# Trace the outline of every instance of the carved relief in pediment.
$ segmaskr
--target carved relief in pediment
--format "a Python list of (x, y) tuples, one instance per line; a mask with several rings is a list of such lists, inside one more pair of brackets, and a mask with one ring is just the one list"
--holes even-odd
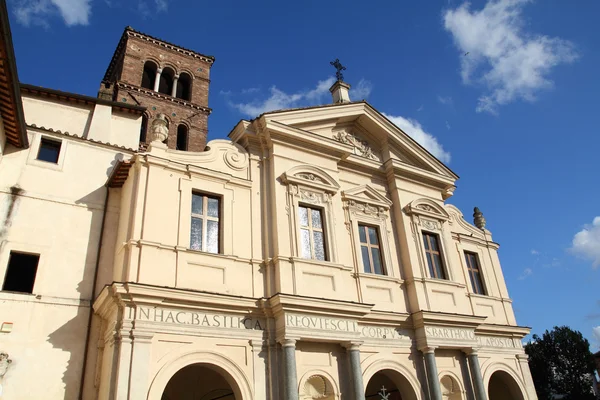
[(345, 130), (343, 131), (338, 131), (333, 135), (333, 139), (342, 143), (352, 145), (354, 154), (369, 159), (376, 161), (381, 161), (381, 158), (379, 154), (373, 150), (372, 146), (357, 133), (352, 131)]

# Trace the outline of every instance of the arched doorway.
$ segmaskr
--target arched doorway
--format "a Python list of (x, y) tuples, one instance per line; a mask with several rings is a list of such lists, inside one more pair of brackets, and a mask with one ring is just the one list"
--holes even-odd
[(504, 371), (496, 371), (491, 375), (488, 386), (488, 396), (489, 400), (524, 400), (524, 397), (518, 384), (510, 374)]
[(180, 370), (171, 378), (166, 386), (162, 395), (161, 400), (242, 400), (235, 397), (235, 392), (230, 383), (231, 379), (226, 373), (209, 364), (193, 364), (185, 367)]
[(403, 375), (396, 371), (387, 369), (385, 370), (381, 370), (376, 373), (369, 379), (365, 392), (365, 400), (379, 400), (383, 399), (390, 400), (417, 400), (417, 397), (409, 381)]

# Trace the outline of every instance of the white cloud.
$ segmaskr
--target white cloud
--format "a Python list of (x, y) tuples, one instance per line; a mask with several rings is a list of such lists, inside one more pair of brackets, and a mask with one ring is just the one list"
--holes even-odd
[(532, 254), (530, 255), (540, 255), (540, 252), (535, 249), (531, 249), (530, 253)]
[(532, 275), (533, 274), (533, 270), (530, 268), (525, 268), (522, 273), (518, 278), (519, 280), (523, 280)]
[(572, 242), (572, 246), (570, 250), (572, 253), (583, 258), (588, 259), (593, 261), (593, 267), (596, 268), (600, 266), (600, 216), (598, 216), (593, 219), (592, 225), (587, 225), (580, 231), (574, 235)]
[(471, 10), (468, 1), (456, 8), (445, 11), (443, 18), (445, 29), (452, 34), (456, 47), (460, 50), (462, 79), (464, 83), (470, 83), (474, 80), (484, 85), (488, 90), (480, 98), (476, 109), (479, 113), (484, 111), (496, 114), (498, 107), (518, 99), (534, 101), (538, 91), (552, 87), (553, 83), (549, 78), (551, 69), (560, 64), (573, 62), (578, 56), (572, 43), (566, 40), (525, 32), (522, 14), (522, 8), (532, 0), (489, 0), (482, 10)]
[(438, 95), (438, 101), (442, 104), (446, 105), (450, 105), (454, 102), (453, 101), (452, 97), (448, 96), (445, 97)]
[(49, 24), (48, 20), (54, 15), (59, 14), (62, 18), (67, 26), (84, 25), (88, 25), (91, 14), (91, 0), (16, 0), (14, 10), (17, 20), (22, 24), (27, 26), (33, 24), (48, 26)]
[[(311, 90), (288, 94), (274, 86), (269, 89), (270, 94), (268, 98), (260, 100), (256, 99), (246, 103), (229, 103), (235, 108), (244, 114), (250, 117), (255, 117), (265, 112), (289, 108), (298, 107), (304, 105), (313, 104), (320, 101), (324, 95), (328, 93), (331, 86), (336, 80), (333, 78), (329, 78), (318, 82), (316, 86)], [(259, 89), (253, 88), (242, 90), (242, 94), (255, 93), (259, 92)]]
[(351, 88), (350, 92), (351, 100), (360, 100), (367, 99), (372, 91), (373, 87), (371, 82), (362, 78), (355, 87)]
[(451, 128), (451, 126), (448, 121), (445, 121), (445, 125), (448, 130), (452, 129)]
[(600, 346), (600, 326), (595, 326), (597, 327), (593, 327), (592, 330), (593, 336), (596, 341)]
[(417, 110), (417, 112), (419, 112), (423, 110), (424, 110), (424, 106), (422, 105), (421, 104)]
[(167, 11), (168, 7), (168, 2), (165, 0), (155, 0), (155, 2), (156, 8), (158, 12)]
[(451, 157), (450, 153), (444, 150), (442, 145), (437, 140), (434, 136), (426, 132), (418, 121), (405, 118), (401, 116), (395, 116), (383, 114), (392, 122), (410, 136), (418, 143), (426, 149), (441, 161), (449, 164)]

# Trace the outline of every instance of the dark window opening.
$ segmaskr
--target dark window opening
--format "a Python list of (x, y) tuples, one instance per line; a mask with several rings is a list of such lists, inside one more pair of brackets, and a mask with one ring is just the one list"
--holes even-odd
[(53, 140), (42, 136), (40, 143), (37, 159), (43, 161), (57, 164), (58, 162), (61, 146), (61, 142), (57, 140)]
[(178, 150), (187, 151), (188, 147), (188, 128), (184, 125), (179, 125), (177, 131), (177, 138), (176, 149)]
[(39, 255), (11, 252), (2, 290), (5, 291), (9, 291), (27, 293), (32, 293), (34, 285), (39, 259)]
[(475, 294), (485, 295), (486, 294), (481, 274), (481, 270), (477, 254), (470, 252), (465, 252), (465, 256), (469, 275), (473, 290)]
[(143, 115), (141, 124), (139, 140), (140, 143), (146, 143), (147, 136), (148, 117), (145, 115)]
[(159, 87), (159, 92), (168, 95), (172, 95), (174, 79), (174, 73), (172, 69), (168, 68), (164, 68), (160, 76)]
[(157, 71), (157, 67), (156, 64), (148, 60), (144, 65), (141, 86), (147, 89), (154, 90), (155, 83)]
[(441, 249), (439, 245), (439, 239), (438, 235), (426, 232), (423, 232), (423, 238), (425, 249), (426, 256), (430, 274), (431, 278), (443, 279), (447, 279), (444, 268)]
[(191, 79), (188, 74), (182, 73), (179, 77), (177, 85), (176, 97), (189, 101), (191, 100)]

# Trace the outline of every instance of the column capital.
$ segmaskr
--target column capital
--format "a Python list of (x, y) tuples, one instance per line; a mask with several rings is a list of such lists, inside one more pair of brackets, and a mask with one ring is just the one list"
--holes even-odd
[(175, 74), (174, 77), (174, 79), (179, 79), (180, 75), (179, 74)]
[(297, 340), (296, 338), (283, 338), (278, 340), (282, 347), (293, 347), (295, 348)]
[(349, 351), (353, 351), (354, 350), (359, 351), (360, 349), (360, 347), (363, 343), (363, 341), (350, 341), (346, 342), (343, 342), (341, 343), (342, 347), (346, 348), (348, 352)]
[(468, 356), (470, 355), (474, 356), (478, 356), (478, 353), (480, 349), (478, 347), (474, 347), (472, 348), (468, 348), (461, 350)]
[(434, 354), (437, 347), (435, 346), (425, 346), (418, 349), (424, 354)]
[(164, 68), (159, 68), (161, 67), (157, 68), (157, 73), (160, 73), (158, 74), (162, 73), (163, 69)]
[(524, 353), (520, 354), (518, 354), (516, 355), (517, 359), (522, 360), (523, 360), (527, 361), (529, 358), (528, 354)]

